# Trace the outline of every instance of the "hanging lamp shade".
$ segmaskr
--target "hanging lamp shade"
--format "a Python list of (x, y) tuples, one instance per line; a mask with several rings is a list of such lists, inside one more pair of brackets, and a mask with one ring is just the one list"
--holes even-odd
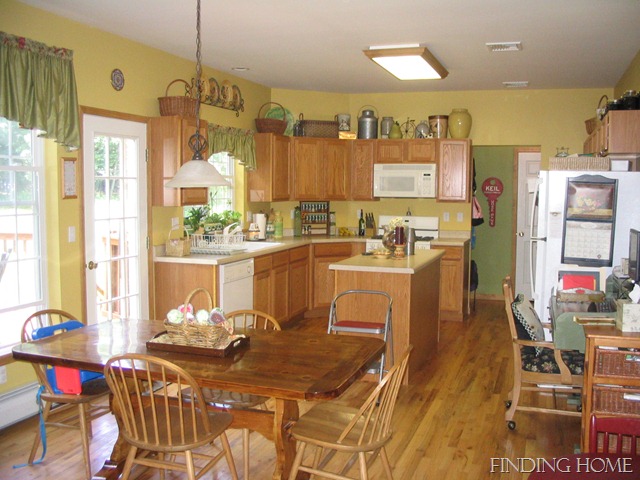
[(199, 112), (201, 95), (200, 94), (201, 89), (200, 86), (202, 76), (201, 61), (200, 14), (200, 0), (197, 0), (196, 41), (196, 82), (195, 86), (196, 96), (196, 126), (194, 135), (189, 140), (189, 146), (193, 152), (192, 159), (183, 164), (178, 170), (173, 178), (164, 185), (168, 188), (197, 188), (217, 186), (231, 186), (231, 184), (219, 173), (215, 167), (203, 158), (203, 152), (207, 152), (207, 141), (205, 137), (200, 134), (200, 123)]
[(165, 184), (165, 187), (174, 188), (189, 188), (219, 186), (230, 186), (230, 184), (217, 170), (212, 164), (205, 160), (194, 160), (189, 161), (182, 165), (173, 178)]

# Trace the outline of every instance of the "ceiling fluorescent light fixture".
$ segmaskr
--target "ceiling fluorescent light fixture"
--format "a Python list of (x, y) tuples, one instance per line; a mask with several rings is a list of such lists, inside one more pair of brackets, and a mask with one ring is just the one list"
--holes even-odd
[(504, 87), (509, 88), (523, 88), (528, 87), (529, 83), (528, 81), (505, 81), (507, 82), (502, 82)]
[(172, 188), (197, 188), (215, 186), (230, 186), (229, 182), (220, 174), (214, 166), (204, 159), (202, 153), (207, 150), (207, 140), (200, 132), (200, 121), (199, 114), (201, 94), (201, 81), (202, 76), (201, 59), (200, 16), (200, 0), (197, 0), (196, 47), (196, 109), (195, 113), (196, 119), (195, 133), (189, 138), (189, 146), (193, 152), (192, 159), (182, 165), (171, 180), (165, 184), (165, 187)]
[(368, 49), (363, 51), (366, 56), (388, 71), (396, 77), (401, 80), (440, 79), (445, 78), (449, 73), (432, 54), (426, 47), (422, 47), (417, 44), (412, 45), (378, 46), (373, 46)]
[(485, 44), (491, 52), (505, 52), (518, 51), (522, 50), (522, 45), (519, 41), (517, 42), (507, 42), (487, 43)]

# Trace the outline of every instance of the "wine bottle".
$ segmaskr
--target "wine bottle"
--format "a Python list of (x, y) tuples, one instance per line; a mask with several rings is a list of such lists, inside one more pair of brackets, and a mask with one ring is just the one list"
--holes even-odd
[(364, 237), (365, 235), (365, 223), (363, 215), (363, 211), (361, 208), (359, 214), (358, 234), (358, 235)]

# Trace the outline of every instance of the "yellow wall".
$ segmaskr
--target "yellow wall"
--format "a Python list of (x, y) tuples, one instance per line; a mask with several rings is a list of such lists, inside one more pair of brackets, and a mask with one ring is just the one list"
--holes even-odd
[[(408, 116), (417, 122), (435, 114), (448, 114), (452, 108), (468, 108), (473, 118), (471, 135), (474, 145), (541, 145), (543, 160), (556, 153), (556, 147), (569, 147), (571, 153), (580, 152), (586, 135), (584, 121), (592, 116), (602, 94), (613, 95), (613, 89), (557, 90), (513, 90), (357, 95), (271, 89), (241, 79), (226, 73), (205, 68), (205, 74), (220, 81), (227, 79), (241, 88), (246, 110), (236, 117), (235, 112), (202, 105), (201, 116), (207, 121), (239, 128), (253, 129), (259, 107), (269, 100), (278, 102), (291, 111), (296, 119), (303, 112), (306, 119), (330, 120), (338, 113), (351, 113), (352, 129), (356, 131), (358, 114), (363, 105), (374, 105), (379, 117), (391, 116), (403, 122)], [(0, 0), (0, 30), (53, 45), (73, 49), (79, 104), (85, 106), (144, 116), (159, 115), (157, 97), (164, 96), (166, 86), (175, 78), (190, 79), (196, 71), (193, 60), (179, 58), (145, 46), (10, 0)], [(49, 303), (80, 313), (82, 302), (78, 294), (82, 289), (82, 216), (80, 200), (60, 200), (58, 157), (70, 155), (47, 141), (47, 220)], [(452, 222), (440, 224), (444, 230), (468, 229), (470, 205), (437, 204), (432, 200), (383, 200), (375, 202), (334, 202), (338, 225), (354, 226), (358, 207), (379, 214), (404, 213), (409, 204), (414, 214), (441, 215), (446, 211), (450, 213)], [(163, 244), (173, 216), (181, 216), (181, 209), (156, 207), (152, 209), (153, 244)], [(636, 58), (616, 91), (637, 88), (640, 75), (640, 60)], [(0, 386), (1, 392), (23, 383), (22, 369), (9, 365), (7, 384)], [(117, 67), (125, 76), (125, 88), (118, 93), (110, 86), (110, 73)], [(281, 202), (273, 206), (283, 212), (286, 227), (292, 226), (288, 212), (297, 202)], [(76, 226), (78, 241), (73, 244), (66, 243), (68, 226)], [(238, 188), (238, 209), (243, 210), (242, 188)], [(455, 220), (458, 211), (465, 215), (462, 225)], [(247, 205), (251, 209), (268, 208), (269, 204)]]

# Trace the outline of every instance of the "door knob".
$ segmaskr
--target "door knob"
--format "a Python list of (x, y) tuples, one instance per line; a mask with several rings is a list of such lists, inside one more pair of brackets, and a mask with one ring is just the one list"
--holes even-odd
[(89, 270), (93, 270), (98, 268), (98, 264), (97, 263), (93, 261), (89, 261), (87, 265), (87, 267)]
[(517, 236), (520, 237), (524, 237), (524, 232), (520, 231), (521, 232), (517, 232)]

